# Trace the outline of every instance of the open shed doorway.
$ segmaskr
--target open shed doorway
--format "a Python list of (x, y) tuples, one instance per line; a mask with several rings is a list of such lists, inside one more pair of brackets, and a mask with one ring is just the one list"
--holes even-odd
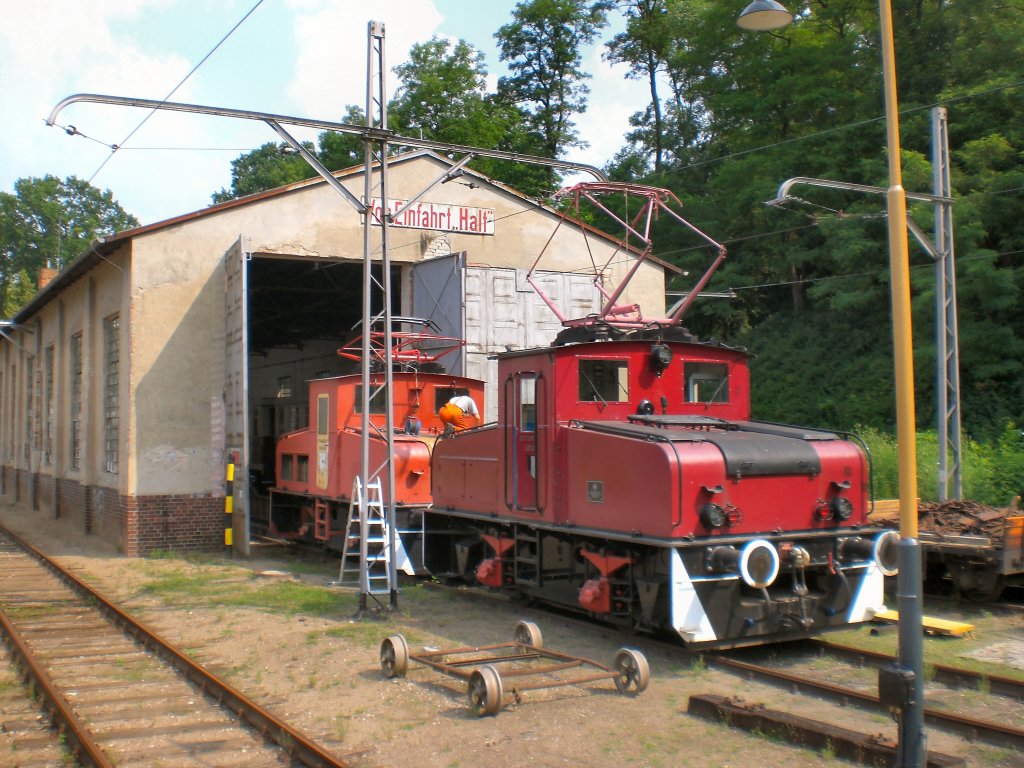
[[(280, 435), (309, 426), (308, 381), (359, 372), (359, 364), (339, 356), (336, 350), (361, 332), (363, 265), (361, 260), (333, 260), (253, 254), (247, 262), (246, 316), (248, 441), (249, 447), (250, 535), (266, 534), (269, 517), (269, 497), (266, 490), (274, 485), (274, 447)], [(402, 304), (400, 266), (392, 266), (392, 313), (397, 315)], [(380, 281), (380, 266), (374, 265), (374, 278)]]

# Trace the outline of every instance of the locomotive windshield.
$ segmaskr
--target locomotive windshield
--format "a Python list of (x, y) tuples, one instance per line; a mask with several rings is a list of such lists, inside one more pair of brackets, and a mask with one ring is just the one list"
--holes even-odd
[(685, 363), (684, 370), (686, 386), (686, 401), (692, 403), (729, 403), (728, 368), (725, 364), (713, 363)]
[[(377, 387), (375, 391), (371, 391), (369, 410), (369, 414), (384, 414), (386, 411), (386, 394), (383, 388)], [(362, 412), (362, 385), (356, 385), (355, 391), (354, 408), (354, 412), (358, 414)]]
[(628, 360), (580, 359), (579, 364), (579, 398), (581, 402), (593, 401), (604, 402), (628, 402)]
[(462, 387), (442, 387), (436, 386), (434, 389), (434, 412), (437, 413), (443, 405), (449, 402), (452, 398), (462, 396), (469, 396), (470, 392), (468, 388)]

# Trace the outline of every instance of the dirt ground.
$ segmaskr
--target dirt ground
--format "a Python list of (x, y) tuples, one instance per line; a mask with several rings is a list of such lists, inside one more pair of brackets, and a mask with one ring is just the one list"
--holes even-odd
[[(642, 637), (582, 629), (553, 616), (512, 605), (478, 603), (412, 584), (401, 591), (398, 612), (374, 619), (353, 620), (355, 597), (324, 585), (338, 575), (329, 562), (310, 563), (258, 554), (254, 558), (125, 558), (95, 536), (80, 534), (63, 521), (0, 503), (0, 521), (66, 565), (105, 594), (125, 605), (144, 623), (280, 717), (339, 754), (355, 768), (467, 768), (471, 766), (661, 766), (677, 768), (761, 768), (787, 765), (818, 766), (847, 765), (828, 754), (801, 749), (687, 715), (689, 696), (704, 692), (733, 696), (895, 739), (895, 725), (886, 717), (853, 709), (841, 709), (674, 658), (645, 644)], [(508, 642), (520, 618), (536, 622), (543, 632), (546, 647), (610, 664), (620, 646), (644, 650), (650, 665), (651, 686), (639, 696), (619, 695), (611, 682), (524, 692), (521, 704), (508, 697), (499, 716), (478, 718), (468, 710), (464, 683), (413, 663), (406, 678), (384, 679), (377, 659), (381, 640), (394, 633), (404, 634), (412, 650)], [(941, 734), (932, 734), (930, 748), (968, 757), (969, 766), (1024, 767), (1024, 759), (1010, 751), (966, 744)], [(323, 588), (304, 592), (289, 605), (226, 600), (280, 583)], [(309, 591), (327, 590), (336, 602), (336, 615), (305, 607)], [(288, 596), (289, 591), (277, 589), (265, 593)]]

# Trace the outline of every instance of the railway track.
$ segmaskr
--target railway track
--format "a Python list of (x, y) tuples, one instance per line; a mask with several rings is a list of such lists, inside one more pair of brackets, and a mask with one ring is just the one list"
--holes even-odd
[[(694, 661), (700, 660), (706, 665), (779, 687), (798, 694), (814, 696), (887, 714), (886, 708), (873, 692), (810, 677), (802, 669), (794, 672), (740, 658), (743, 653), (690, 651), (677, 644), (646, 637), (643, 645)], [(1001, 722), (963, 715), (926, 704), (924, 715), (927, 724), (971, 741), (980, 741), (996, 746), (1024, 750), (1024, 730)], [(975, 673), (969, 670), (937, 665), (934, 681), (955, 687), (972, 687), (1019, 701), (1024, 699), (1024, 684), (1009, 678)], [(813, 641), (812, 646), (823, 652), (846, 658), (856, 664), (870, 663), (877, 666), (896, 661), (892, 656), (847, 647), (822, 641)], [(449, 590), (473, 599), (496, 599), (491, 593), (431, 585), (435, 588)], [(560, 620), (593, 630), (596, 626), (593, 621), (559, 612)], [(607, 625), (597, 625), (607, 630)]]
[[(257, 767), (291, 765), (343, 768), (346, 764), (197, 664), (15, 534), (0, 525), (0, 623), (9, 648), (59, 731), (56, 747), (61, 754), (89, 766), (204, 765)], [(18, 721), (32, 719), (19, 714)], [(33, 743), (41, 737), (33, 732)]]
[[(986, 689), (993, 694), (1024, 701), (1024, 681), (1004, 676), (992, 674), (984, 674), (976, 671), (940, 664), (931, 664), (930, 669), (930, 680), (954, 688), (967, 688)], [(895, 657), (884, 653), (857, 648), (819, 639), (808, 641), (812, 648), (818, 649), (822, 653), (859, 663), (879, 667), (896, 662)]]
[[(809, 677), (803, 671), (791, 672), (766, 665), (746, 661), (719, 653), (705, 653), (701, 656), (711, 666), (731, 671), (799, 693), (825, 698), (846, 705), (852, 704), (881, 712), (887, 711), (876, 694), (865, 690)], [(925, 723), (972, 741), (980, 741), (997, 746), (1024, 750), (1024, 729), (991, 720), (966, 716), (931, 706), (926, 703), (924, 713)]]

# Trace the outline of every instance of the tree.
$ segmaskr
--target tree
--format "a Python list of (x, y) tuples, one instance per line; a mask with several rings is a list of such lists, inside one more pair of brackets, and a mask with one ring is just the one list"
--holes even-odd
[[(581, 47), (592, 42), (598, 31), (606, 25), (606, 13), (611, 4), (605, 0), (587, 4), (585, 0), (523, 0), (514, 9), (512, 22), (501, 27), (496, 34), (501, 60), (506, 62), (511, 74), (498, 80), (498, 98), (504, 102), (528, 109), (529, 128), (535, 139), (539, 154), (554, 158), (560, 158), (567, 148), (587, 146), (579, 137), (572, 117), (585, 111), (589, 89), (585, 82), (589, 75), (581, 69)], [(553, 169), (547, 170), (550, 187), (554, 186), (556, 175)]]
[[(455, 144), (536, 155), (536, 143), (528, 127), (528, 115), (521, 109), (497, 98), (486, 90), (486, 70), (483, 55), (463, 40), (455, 42), (434, 38), (426, 43), (414, 45), (410, 51), (408, 62), (395, 68), (401, 84), (389, 108), (389, 126), (398, 133)], [(535, 166), (480, 157), (469, 163), (473, 168), (490, 177), (497, 178), (527, 194), (540, 195), (548, 188), (546, 171)]]
[(401, 83), (389, 110), (389, 127), (403, 134), (458, 144), (495, 148), (503, 133), (502, 120), (493, 120), (487, 105), (486, 74), (482, 55), (462, 39), (455, 43), (435, 37), (426, 43), (414, 45), (410, 50), (407, 62), (393, 69)]
[[(216, 204), (282, 186), (308, 178), (316, 173), (303, 158), (284, 143), (277, 144), (269, 142), (256, 149), (242, 155), (232, 161), (232, 184), (230, 190), (222, 189), (212, 195), (212, 202)], [(302, 145), (313, 152), (314, 146), (307, 141)]]
[[(303, 157), (284, 142), (277, 144), (270, 142), (242, 155), (232, 161), (232, 183), (230, 191), (224, 188), (210, 196), (214, 204), (220, 203), (283, 186), (315, 176), (316, 172)], [(363, 158), (363, 140), (354, 134), (325, 131), (318, 136), (319, 149), (311, 142), (303, 142), (303, 147), (309, 151), (329, 170), (334, 171), (357, 165)], [(365, 122), (365, 113), (354, 105), (349, 105), (341, 122), (362, 126)]]
[(58, 267), (79, 255), (96, 238), (139, 226), (138, 220), (123, 210), (108, 190), (101, 190), (73, 176), (62, 180), (48, 174), (41, 178), (21, 178), (14, 183), (14, 194), (0, 192), (0, 301), (5, 317), (9, 317), (32, 292), (41, 267), (50, 262)]
[(658, 76), (665, 70), (672, 45), (672, 38), (668, 33), (668, 27), (660, 21), (669, 12), (665, 0), (617, 0), (617, 4), (627, 18), (627, 30), (615, 36), (607, 43), (605, 57), (610, 61), (628, 64), (630, 68), (628, 78), (647, 80), (651, 99), (649, 110), (634, 116), (633, 124), (639, 127), (646, 123), (651, 125), (650, 141), (654, 155), (654, 173), (659, 176), (663, 169), (663, 140), (664, 128), (662, 106), (658, 85)]
[[(319, 161), (328, 169), (332, 171), (338, 171), (358, 165), (363, 162), (364, 152), (364, 143), (361, 137), (348, 133), (338, 133), (325, 131), (318, 136), (319, 149), (318, 156)], [(362, 126), (366, 124), (365, 111), (354, 105), (348, 105), (341, 121), (348, 124)]]

